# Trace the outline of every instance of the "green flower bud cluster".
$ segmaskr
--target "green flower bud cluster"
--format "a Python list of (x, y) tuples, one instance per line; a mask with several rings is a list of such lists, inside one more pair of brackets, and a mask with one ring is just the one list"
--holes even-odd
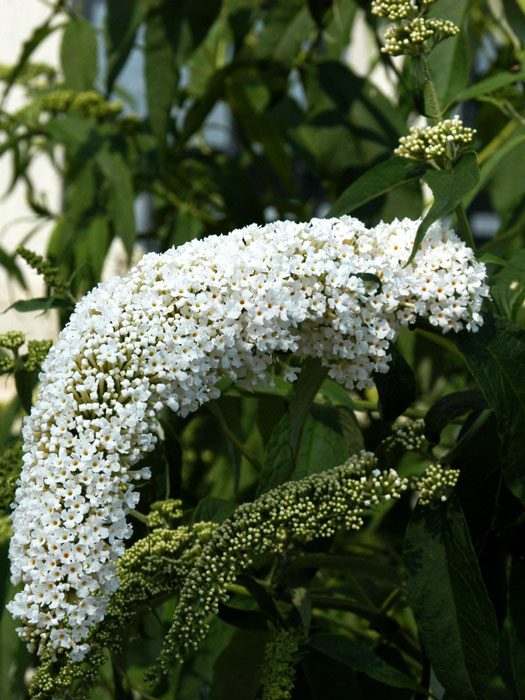
[(24, 366), (27, 371), (39, 371), (53, 343), (51, 340), (30, 340), (28, 343), (28, 350), (27, 357), (25, 360)]
[(116, 117), (122, 112), (123, 106), (120, 101), (110, 102), (94, 90), (79, 92), (69, 89), (61, 89), (45, 94), (41, 97), (40, 104), (41, 110), (53, 113), (68, 112), (79, 112), (86, 116), (92, 116), (102, 120), (110, 120)]
[(447, 500), (459, 477), (460, 471), (455, 469), (445, 468), (439, 464), (431, 464), (422, 475), (416, 478), (412, 485), (419, 493), (419, 503), (423, 505), (427, 505), (436, 500), (445, 501)]
[(441, 158), (456, 160), (461, 151), (467, 146), (471, 144), (476, 130), (468, 127), (464, 127), (461, 119), (457, 115), (452, 119), (444, 120), (435, 125), (421, 128), (415, 127), (411, 128), (409, 135), (400, 138), (400, 145), (394, 152), (397, 156), (415, 160), (433, 160)]
[(15, 359), (6, 355), (0, 355), (0, 375), (9, 373), (14, 371), (16, 364)]
[(56, 295), (67, 295), (67, 287), (63, 276), (58, 267), (52, 265), (50, 261), (45, 259), (40, 255), (24, 247), (19, 247), (16, 251), (28, 264), (32, 268), (39, 274), (43, 276), (45, 284), (54, 288)]
[(5, 545), (9, 540), (12, 535), (11, 522), (9, 516), (0, 516), (0, 546)]
[[(31, 683), (30, 696), (41, 699), (59, 697), (76, 684), (75, 699), (80, 700), (89, 698), (100, 667), (104, 662), (104, 648), (120, 653), (129, 634), (129, 625), (136, 615), (177, 594), (183, 582), (188, 575), (194, 562), (201, 556), (217, 525), (209, 522), (199, 522), (190, 527), (181, 525), (173, 530), (159, 525), (146, 537), (135, 543), (116, 563), (121, 586), (113, 593), (106, 609), (103, 621), (92, 629), (87, 641), (90, 647), (83, 662), (79, 663), (71, 660), (70, 651), (64, 651), (60, 656), (60, 666), (56, 662), (56, 657), (50, 648), (42, 655), (42, 661)], [(180, 508), (181, 502), (173, 500), (155, 503), (151, 514), (153, 523), (156, 517), (181, 519), (182, 513)]]
[[(26, 335), (20, 331), (10, 331), (0, 335), (0, 348), (5, 348), (10, 350), (14, 353), (13, 357), (4, 354), (0, 354), (0, 375), (15, 371), (17, 364), (18, 350), (25, 341)], [(22, 357), (24, 369), (28, 371), (39, 371), (46, 356), (53, 343), (51, 340), (30, 340), (28, 343), (28, 351), (26, 356)]]
[(25, 341), (25, 334), (21, 331), (9, 331), (0, 335), (0, 347), (13, 350), (19, 348)]
[(460, 28), (449, 20), (435, 19), (427, 19), (420, 16), (409, 21), (405, 21), (400, 24), (389, 27), (385, 33), (385, 44), (381, 51), (393, 56), (409, 54), (416, 55), (428, 52), (427, 42), (431, 39), (431, 48), (441, 41), (458, 33)]
[(5, 450), (0, 457), (0, 510), (6, 513), (10, 513), (10, 505), (14, 500), (15, 493), (17, 485), (17, 481), (21, 471), (22, 465), (22, 440), (18, 440), (13, 446)]
[(372, 5), (372, 13), (378, 16), (385, 17), (392, 20), (398, 20), (403, 19), (425, 12), (428, 8), (436, 0), (373, 0)]
[(299, 648), (305, 637), (304, 631), (296, 629), (274, 628), (271, 636), (266, 645), (264, 659), (264, 668), (262, 676), (262, 700), (290, 700), (292, 691), (294, 687), (295, 667), (299, 658)]
[(228, 599), (228, 586), (234, 582), (237, 575), (262, 554), (284, 555), (295, 543), (305, 543), (317, 537), (331, 537), (339, 528), (358, 530), (363, 526), (363, 514), (370, 507), (393, 498), (399, 498), (407, 486), (407, 480), (401, 479), (394, 470), (382, 472), (378, 470), (376, 456), (366, 451), (351, 458), (343, 465), (298, 481), (287, 482), (263, 495), (254, 502), (242, 504), (233, 515), (218, 527), (190, 572), (183, 585), (171, 628), (166, 636), (160, 658), (152, 676), (159, 672), (168, 674), (173, 658), (181, 661), (194, 650), (207, 633), (211, 616), (217, 613), (219, 604)]
[(433, 18), (428, 19), (424, 17), (434, 0), (373, 0), (372, 5), (372, 13), (387, 18), (396, 22), (385, 31), (385, 44), (381, 51), (394, 56), (406, 54), (416, 56), (429, 53), (435, 45), (445, 39), (458, 33), (459, 29), (452, 21)]
[(168, 528), (173, 527), (176, 523), (180, 521), (183, 515), (182, 505), (182, 501), (174, 499), (170, 499), (163, 501), (158, 501), (151, 504), (151, 511), (147, 517), (147, 525), (150, 529), (161, 528)]
[(423, 419), (420, 419), (399, 424), (393, 426), (393, 434), (382, 443), (386, 451), (391, 452), (401, 449), (405, 451), (420, 452), (424, 449), (426, 443), (426, 439), (424, 434), (425, 430), (425, 424)]

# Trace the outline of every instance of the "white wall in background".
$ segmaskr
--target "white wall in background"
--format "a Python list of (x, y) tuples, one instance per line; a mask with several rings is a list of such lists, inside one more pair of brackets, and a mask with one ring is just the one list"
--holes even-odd
[[(0, 0), (0, 63), (11, 65), (15, 63), (22, 49), (23, 42), (30, 37), (35, 27), (43, 23), (50, 13), (50, 7), (40, 0)], [(25, 200), (25, 184), (19, 183), (9, 195), (4, 196), (11, 179), (12, 165), (10, 155), (0, 157), (0, 246), (7, 251), (13, 251), (35, 226), (37, 222)], [(9, 330), (23, 330), (30, 339), (56, 338), (57, 324), (53, 311), (43, 315), (39, 313), (24, 314), (12, 310), (0, 316), (0, 333)], [(47, 203), (52, 211), (60, 211), (61, 185), (58, 175), (45, 157), (38, 157), (31, 168), (33, 182), (37, 185), (37, 191), (45, 193)], [(7, 278), (4, 269), (0, 267), (0, 312), (17, 299), (43, 295), (44, 287), (40, 278), (22, 262), (29, 289), (27, 293), (15, 282)], [(32, 60), (57, 66), (59, 61), (60, 29), (49, 36), (33, 54)], [(44, 253), (52, 224), (45, 224), (27, 241), (27, 246), (40, 253)], [(23, 91), (15, 86), (8, 98), (6, 107), (10, 112), (23, 104)], [(12, 386), (4, 377), (0, 377), (0, 400), (5, 400), (13, 391)]]

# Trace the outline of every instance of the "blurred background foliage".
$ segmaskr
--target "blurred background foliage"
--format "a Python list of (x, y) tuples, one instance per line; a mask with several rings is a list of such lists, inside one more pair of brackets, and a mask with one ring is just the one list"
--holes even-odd
[[(30, 206), (40, 221), (54, 223), (46, 256), (63, 285), (48, 277), (48, 297), (19, 303), (18, 310), (57, 308), (63, 326), (76, 300), (99, 282), (112, 241), (120, 238), (130, 263), (139, 249), (160, 252), (194, 238), (278, 219), (306, 220), (324, 216), (340, 198), (339, 212), (351, 213), (370, 225), (397, 217), (419, 217), (430, 198), (416, 176), (394, 186), (378, 184), (355, 195), (356, 180), (387, 159), (420, 112), (421, 98), (409, 63), (380, 53), (384, 21), (372, 15), (367, 0), (116, 0), (83, 4), (60, 1), (50, 4), (50, 17), (24, 44), (16, 65), (2, 68), (4, 100), (15, 84), (24, 87), (26, 104), (15, 112), (0, 111), (1, 153), (12, 156), (12, 189), (23, 180)], [(525, 142), (523, 47), (525, 20), (523, 0), (437, 0), (430, 14), (456, 22), (462, 31), (433, 50), (429, 61), (442, 104), (475, 129), (481, 180), (467, 199), (467, 213), (481, 252), (489, 254), (494, 313), (524, 328)], [(147, 463), (156, 465), (156, 478), (143, 489), (141, 508), (162, 497), (182, 497), (186, 508), (198, 507), (219, 518), (223, 502), (253, 499), (258, 476), (297, 397), (296, 390), (277, 377), (275, 387), (247, 395), (237, 386), (225, 386), (222, 398), (186, 419), (164, 417), (164, 441)], [(445, 424), (439, 448), (452, 466), (463, 468), (457, 496), (465, 512), (484, 581), (497, 614), (502, 642), (502, 661), (492, 676), (488, 698), (525, 698), (525, 643), (519, 630), (524, 628), (522, 508), (498, 477), (498, 436), (494, 419), (478, 420), (486, 405), (470, 397)], [(342, 630), (372, 646), (382, 660), (431, 683), (436, 697), (443, 697), (420, 643), (401, 580), (403, 538), (410, 505), (408, 498), (371, 516), (363, 532), (336, 539), (331, 550), (344, 558), (343, 570), (322, 569), (307, 600), (321, 630)], [(302, 476), (338, 464), (364, 446), (371, 450), (392, 433), (392, 423), (379, 415), (376, 392), (348, 393), (326, 380), (312, 396), (296, 467)], [(234, 628), (217, 618), (208, 641), (168, 685), (155, 689), (154, 698), (250, 700), (256, 696), (264, 642), (261, 631)], [(418, 419), (443, 396), (476, 388), (455, 343), (418, 329), (401, 333), (399, 347), (417, 379), (417, 395), (411, 396), (405, 416)], [(131, 632), (128, 652), (108, 662), (93, 698), (151, 698), (142, 687), (142, 669), (156, 657), (171, 604), (144, 614)], [(363, 668), (351, 669), (311, 648), (299, 670), (297, 698), (411, 698), (413, 690), (386, 686)], [(18, 640), (9, 615), (1, 616), (0, 680), (10, 699), (24, 698), (33, 660)], [(23, 404), (29, 402), (37, 375), (18, 364), (17, 398), (0, 408), (0, 447), (13, 448)], [(32, 160), (43, 152), (55, 166), (63, 184), (62, 207), (52, 211), (30, 171)], [(32, 61), (33, 51), (53, 32), (62, 32), (60, 70)], [(121, 79), (133, 51), (139, 53), (138, 103)], [(22, 258), (0, 249), (0, 263), (15, 281), (23, 282)], [(428, 462), (423, 455), (405, 454), (396, 465), (403, 474), (419, 473)], [(289, 588), (307, 590), (313, 575), (309, 567), (287, 580)], [(0, 557), (0, 595), (8, 594), (6, 543)], [(134, 538), (147, 534), (138, 523)], [(509, 575), (509, 552), (514, 553), (514, 565)], [(256, 603), (238, 600), (239, 609)]]

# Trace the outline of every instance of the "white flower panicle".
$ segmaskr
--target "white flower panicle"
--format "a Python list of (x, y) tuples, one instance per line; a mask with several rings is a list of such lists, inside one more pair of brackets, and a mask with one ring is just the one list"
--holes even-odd
[[(165, 405), (184, 416), (220, 394), (215, 385), (224, 376), (254, 384), (268, 381), (268, 370), (280, 352), (321, 358), (331, 377), (350, 388), (371, 387), (373, 373), (388, 371), (388, 348), (400, 329), (422, 316), (444, 332), (466, 328), (475, 331), (481, 323), (480, 306), (488, 291), (484, 281), (485, 269), (454, 233), (438, 224), (431, 227), (414, 261), (405, 268), (419, 222), (406, 219), (367, 230), (356, 218), (344, 217), (304, 223), (277, 222), (261, 227), (253, 225), (226, 235), (192, 241), (163, 255), (147, 254), (125, 279), (115, 278), (97, 287), (82, 300), (43, 363), (39, 396), (23, 427), (24, 465), (15, 499), (10, 550), (12, 582), (25, 584), (9, 605), (9, 611), (23, 622), (18, 634), (40, 653), (49, 645), (57, 651), (70, 648), (73, 660), (81, 660), (86, 653), (88, 629), (102, 619), (109, 595), (118, 587), (116, 563), (132, 530), (125, 517), (140, 499), (134, 483), (149, 476), (149, 469), (134, 469), (142, 454), (155, 448), (158, 412)], [(286, 376), (293, 381), (297, 370), (289, 369)]]

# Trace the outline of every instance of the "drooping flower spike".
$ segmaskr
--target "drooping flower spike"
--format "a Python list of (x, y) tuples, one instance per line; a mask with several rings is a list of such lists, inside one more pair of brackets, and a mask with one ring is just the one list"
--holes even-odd
[[(70, 649), (73, 660), (82, 660), (87, 650), (86, 638), (91, 627), (102, 619), (109, 596), (118, 586), (116, 563), (132, 530), (125, 517), (139, 502), (135, 481), (149, 477), (149, 469), (133, 469), (143, 454), (155, 448), (158, 413), (165, 405), (184, 416), (220, 394), (215, 384), (224, 376), (253, 385), (270, 380), (268, 370), (280, 352), (320, 357), (331, 377), (348, 388), (372, 386), (374, 372), (388, 372), (388, 348), (400, 329), (422, 316), (444, 332), (466, 328), (475, 332), (481, 323), (480, 306), (489, 289), (484, 283), (485, 269), (453, 232), (437, 224), (428, 232), (414, 261), (406, 267), (419, 222), (406, 219), (367, 230), (356, 218), (344, 217), (303, 223), (277, 222), (261, 227), (254, 225), (228, 234), (194, 241), (160, 255), (147, 254), (125, 279), (115, 278), (97, 287), (81, 301), (43, 364), (39, 396), (23, 427), (24, 466), (16, 495), (10, 551), (12, 580), (25, 585), (8, 606), (13, 616), (23, 621), (18, 634), (40, 654), (49, 644), (56, 650)], [(297, 370), (289, 368), (287, 378), (293, 381)]]

